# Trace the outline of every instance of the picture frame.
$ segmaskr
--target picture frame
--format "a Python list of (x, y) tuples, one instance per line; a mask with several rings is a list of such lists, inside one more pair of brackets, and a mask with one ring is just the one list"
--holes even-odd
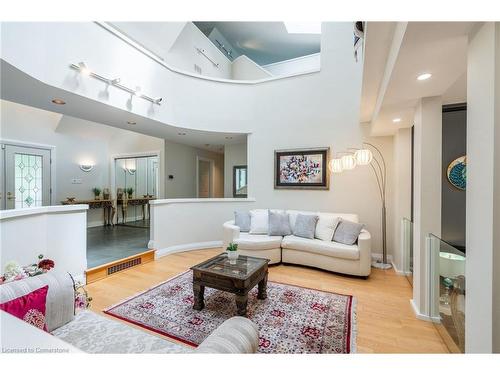
[(308, 148), (279, 150), (275, 150), (274, 171), (274, 189), (299, 189), (322, 190), (329, 190), (330, 172), (328, 166), (330, 154), (330, 147), (319, 147), (317, 148)]

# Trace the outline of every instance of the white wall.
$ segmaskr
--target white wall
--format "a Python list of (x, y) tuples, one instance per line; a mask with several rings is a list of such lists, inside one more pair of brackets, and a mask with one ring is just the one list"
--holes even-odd
[[(201, 74), (209, 77), (213, 77), (231, 79), (231, 61), (191, 22), (187, 22), (182, 31), (171, 48), (166, 58), (167, 63), (176, 68), (193, 73), (198, 74), (193, 67), (196, 63), (202, 70)], [(206, 55), (219, 66), (216, 66), (196, 50), (196, 48), (204, 49)]]
[(152, 241), (149, 245), (157, 250), (156, 257), (162, 256), (176, 252), (202, 248), (221, 247), (223, 234), (222, 223), (234, 219), (234, 210), (248, 210), (255, 207), (255, 201), (251, 199), (167, 199), (151, 201), (151, 212), (152, 218), (151, 237)]
[[(197, 198), (197, 175), (196, 171), (197, 163), (197, 157), (207, 158), (214, 161), (213, 176), (213, 188), (214, 198), (220, 198), (224, 196), (224, 158), (223, 154), (209, 151), (169, 141), (165, 141), (165, 153), (166, 165), (165, 174), (166, 178), (165, 183), (166, 197), (170, 199), (175, 198)], [(169, 175), (174, 175), (173, 179), (168, 178)]]
[(47, 258), (54, 260), (56, 269), (69, 272), (75, 277), (84, 280), (84, 272), (87, 268), (86, 251), (86, 223), (87, 205), (76, 205), (74, 206), (51, 206), (13, 210), (0, 211), (1, 235), (0, 270), (4, 270), (6, 262), (15, 261), (21, 265), (28, 265), (38, 262), (38, 255), (43, 254)]
[(309, 55), (300, 57), (283, 61), (270, 64), (262, 66), (262, 68), (268, 71), (273, 76), (282, 76), (302, 73), (316, 71), (320, 70), (321, 66), (321, 57), (320, 53), (316, 53)]
[(396, 133), (394, 137), (394, 193), (394, 234), (392, 238), (393, 244), (393, 263), (397, 272), (404, 272), (404, 253), (401, 240), (401, 220), (404, 218), (411, 219), (411, 132), (411, 128), (401, 128)]
[(272, 77), (270, 73), (261, 67), (252, 60), (245, 55), (241, 55), (232, 61), (231, 72), (231, 79), (236, 80), (257, 80)]
[(225, 146), (224, 151), (224, 197), (229, 198), (233, 198), (233, 167), (236, 166), (247, 165), (247, 146), (246, 141), (245, 143), (235, 144), (229, 144)]
[[(329, 191), (275, 190), (273, 186), (274, 149), (330, 146), (333, 152), (360, 145), (367, 137), (359, 123), (362, 65), (362, 61), (356, 62), (352, 55), (352, 22), (339, 23), (325, 22), (322, 29), (321, 68), (320, 72), (256, 84), (225, 83), (183, 75), (169, 70), (93, 23), (14, 23), (2, 24), (2, 56), (9, 63), (46, 83), (102, 103), (102, 82), (92, 79), (78, 79), (75, 84), (75, 72), (67, 67), (70, 62), (86, 61), (96, 72), (122, 77), (123, 82), (140, 83), (143, 91), (166, 98), (152, 113), (150, 103), (146, 101), (134, 101), (132, 107), (127, 107), (128, 93), (110, 88), (106, 104), (165, 124), (202, 130), (251, 133), (248, 140), (249, 195), (255, 197), (260, 207), (268, 206), (357, 213), (373, 235), (374, 252), (381, 252), (380, 203), (371, 171), (365, 167), (333, 177)], [(392, 137), (371, 140), (382, 147), (389, 164), (388, 169), (392, 172)], [(388, 228), (392, 233), (392, 178), (389, 174)]]
[[(91, 188), (96, 187), (111, 187), (110, 163), (112, 155), (157, 150), (162, 153), (164, 141), (158, 138), (151, 137), (71, 117), (58, 114), (3, 100), (0, 103), (2, 128), (1, 133), (1, 139), (31, 143), (42, 144), (55, 147), (55, 155), (52, 155), (55, 171), (55, 199), (52, 205), (57, 205), (68, 197), (75, 197), (79, 199), (93, 199)], [(103, 214), (101, 209), (88, 211), (88, 226), (103, 225)], [(87, 161), (96, 164), (90, 172), (84, 172), (79, 168), (80, 164)], [(81, 179), (81, 184), (72, 184), (74, 178)], [(160, 160), (162, 166), (164, 161)]]
[(467, 251), (466, 264), (466, 340), (465, 344), (467, 353), (485, 353), (500, 352), (500, 268), (500, 103), (500, 23), (485, 23), (469, 41), (467, 75), (467, 179), (466, 202), (466, 247)]
[(168, 52), (180, 34), (184, 29), (186, 22), (114, 22), (111, 24), (139, 43), (165, 60), (167, 60)]

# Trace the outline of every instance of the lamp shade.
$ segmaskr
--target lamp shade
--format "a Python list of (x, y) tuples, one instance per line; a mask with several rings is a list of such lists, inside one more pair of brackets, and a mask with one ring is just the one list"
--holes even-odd
[(349, 154), (347, 155), (342, 156), (341, 161), (343, 171), (344, 170), (351, 170), (355, 168), (356, 166), (356, 160), (354, 156), (355, 155)]
[(340, 173), (343, 171), (342, 164), (342, 160), (339, 158), (335, 159), (332, 159), (329, 164), (330, 171), (333, 173)]
[(355, 157), (357, 165), (369, 165), (373, 159), (373, 155), (370, 149), (360, 149), (355, 152)]

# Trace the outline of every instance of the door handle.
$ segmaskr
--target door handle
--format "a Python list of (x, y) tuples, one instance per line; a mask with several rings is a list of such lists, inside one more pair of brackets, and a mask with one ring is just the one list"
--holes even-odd
[(9, 200), (11, 200), (15, 199), (15, 195), (14, 197), (13, 193), (9, 192), (7, 192), (7, 199)]

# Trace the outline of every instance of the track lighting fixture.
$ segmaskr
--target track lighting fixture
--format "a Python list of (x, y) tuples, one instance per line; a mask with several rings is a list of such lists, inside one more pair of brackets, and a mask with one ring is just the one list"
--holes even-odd
[(95, 78), (115, 87), (146, 100), (147, 100), (156, 105), (160, 105), (163, 99), (164, 98), (153, 98), (149, 96), (142, 93), (141, 87), (136, 86), (135, 90), (121, 84), (121, 78), (109, 79), (104, 77), (90, 70), (84, 61), (77, 64), (70, 64), (70, 67), (80, 72), (81, 74)]

